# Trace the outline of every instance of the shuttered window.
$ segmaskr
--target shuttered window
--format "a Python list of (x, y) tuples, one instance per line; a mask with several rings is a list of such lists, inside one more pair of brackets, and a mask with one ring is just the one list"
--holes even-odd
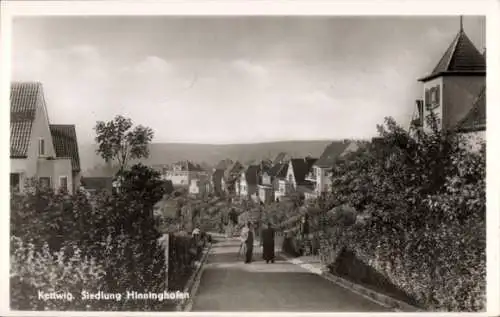
[(430, 89), (426, 89), (425, 92), (425, 101), (424, 99), (426, 109), (429, 110), (431, 107), (430, 93)]
[(59, 183), (61, 189), (67, 190), (68, 188), (68, 180), (67, 176), (61, 176), (59, 179), (59, 181), (60, 185)]

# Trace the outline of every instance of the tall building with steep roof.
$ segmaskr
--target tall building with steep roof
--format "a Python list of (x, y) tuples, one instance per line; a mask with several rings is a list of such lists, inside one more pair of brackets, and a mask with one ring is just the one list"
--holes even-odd
[(435, 114), (440, 128), (445, 129), (455, 129), (461, 123), (471, 110), (482, 92), (484, 94), (486, 82), (486, 65), (485, 54), (480, 52), (472, 42), (465, 32), (461, 22), (460, 27), (458, 32), (432, 71), (427, 75), (418, 80), (422, 83), (423, 93), (423, 98), (417, 101), (416, 117), (412, 122), (413, 127), (422, 128), (427, 131), (431, 129), (426, 119), (431, 113)]

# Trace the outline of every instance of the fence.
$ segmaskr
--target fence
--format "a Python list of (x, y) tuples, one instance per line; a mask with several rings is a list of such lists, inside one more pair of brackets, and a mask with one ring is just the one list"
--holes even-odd
[(183, 289), (185, 284), (196, 267), (196, 262), (200, 260), (204, 248), (208, 242), (209, 237), (203, 233), (199, 236), (177, 235), (173, 233), (166, 233), (157, 241), (163, 246), (165, 254), (165, 262), (164, 266), (165, 270), (165, 281), (166, 289), (173, 290)]
[(283, 230), (284, 231), (278, 231), (276, 235), (276, 248), (278, 252), (284, 253), (287, 255), (297, 257), (307, 257), (309, 262), (324, 262), (320, 260), (325, 258), (321, 253), (321, 231), (316, 231), (303, 236), (300, 232), (287, 231)]

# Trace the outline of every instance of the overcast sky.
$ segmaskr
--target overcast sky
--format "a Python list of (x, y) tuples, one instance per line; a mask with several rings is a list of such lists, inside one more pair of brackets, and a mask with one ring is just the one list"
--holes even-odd
[[(129, 116), (136, 123), (153, 127), (156, 142), (241, 143), (282, 140), (360, 138), (373, 136), (385, 116), (394, 116), (402, 125), (408, 125), (414, 106), (414, 100), (421, 96), (421, 87), (417, 79), (431, 71), (458, 31), (459, 17), (328, 17), (247, 17), (221, 18), (119, 17), (17, 18), (13, 26), (13, 80), (43, 82), (51, 123), (76, 124), (79, 143), (93, 142), (93, 127), (97, 120), (109, 120), (117, 114)], [(476, 17), (464, 17), (465, 32), (482, 52), (485, 45), (485, 19)]]

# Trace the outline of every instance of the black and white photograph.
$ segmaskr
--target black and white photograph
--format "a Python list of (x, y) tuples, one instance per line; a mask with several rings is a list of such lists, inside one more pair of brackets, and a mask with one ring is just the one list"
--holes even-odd
[(486, 14), (451, 13), (439, 15), (243, 15), (172, 15), (78, 14), (12, 15), (10, 25), (9, 81), (10, 131), (10, 165), (9, 200), (9, 254), (3, 257), (8, 269), (9, 312), (152, 312), (487, 312), (486, 85), (488, 44)]

